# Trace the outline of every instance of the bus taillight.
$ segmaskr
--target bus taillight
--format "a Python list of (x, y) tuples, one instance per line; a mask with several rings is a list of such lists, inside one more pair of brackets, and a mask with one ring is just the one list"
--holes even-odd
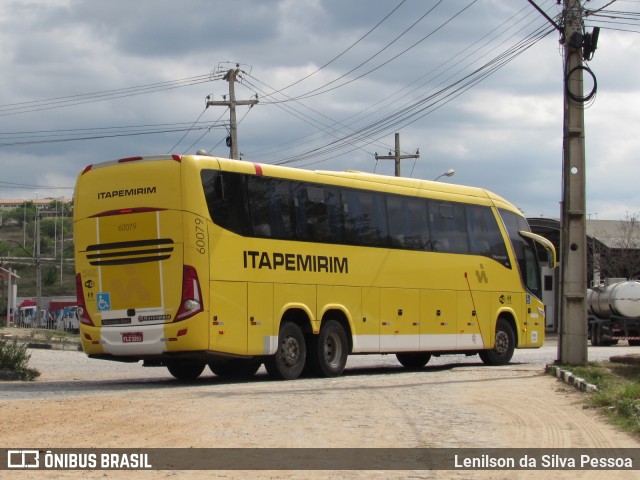
[(203, 311), (202, 298), (199, 281), (195, 268), (188, 265), (184, 265), (183, 270), (183, 274), (182, 295), (179, 309), (174, 320), (179, 321), (184, 320), (202, 311)]
[(85, 301), (84, 296), (82, 280), (80, 272), (76, 276), (76, 280), (77, 302), (78, 308), (77, 313), (79, 321), (80, 322), (86, 325), (95, 326), (87, 310)]

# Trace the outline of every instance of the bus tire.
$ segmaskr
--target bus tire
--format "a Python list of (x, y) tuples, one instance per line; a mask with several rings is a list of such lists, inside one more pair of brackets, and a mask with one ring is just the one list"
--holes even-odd
[(397, 359), (402, 366), (410, 370), (417, 370), (423, 368), (429, 361), (432, 355), (428, 353), (398, 353), (396, 355)]
[(214, 362), (208, 364), (210, 369), (216, 376), (227, 378), (248, 378), (253, 376), (257, 372), (261, 365), (261, 361), (252, 358), (250, 359), (233, 359), (223, 362), (218, 363)]
[(301, 329), (298, 325), (292, 322), (285, 322), (281, 325), (278, 340), (278, 348), (275, 354), (269, 357), (265, 360), (265, 366), (270, 376), (276, 379), (287, 380), (292, 380), (298, 378), (301, 374), (305, 366), (306, 356), (306, 348), (305, 339)]
[(179, 380), (194, 380), (200, 376), (203, 371), (205, 367), (205, 363), (200, 363), (180, 361), (173, 361), (166, 364), (170, 374)]
[(499, 318), (496, 324), (495, 341), (494, 349), (480, 351), (479, 355), (482, 361), (486, 364), (495, 366), (508, 364), (513, 355), (515, 347), (515, 334), (509, 322), (503, 318)]
[(634, 339), (629, 339), (628, 341), (628, 345), (631, 346), (640, 346), (640, 340)]
[(336, 377), (341, 375), (346, 365), (348, 354), (348, 343), (347, 336), (343, 327), (338, 321), (330, 320), (323, 325), (319, 334), (311, 337), (309, 348), (309, 354), (307, 361), (310, 372), (314, 375), (324, 377)]

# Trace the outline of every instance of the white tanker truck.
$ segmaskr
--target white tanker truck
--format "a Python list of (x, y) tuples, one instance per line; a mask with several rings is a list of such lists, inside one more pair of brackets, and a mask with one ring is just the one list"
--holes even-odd
[(593, 346), (603, 346), (616, 344), (620, 340), (627, 340), (630, 346), (640, 346), (640, 281), (629, 281), (625, 279), (607, 279), (603, 285), (588, 289), (588, 336)]

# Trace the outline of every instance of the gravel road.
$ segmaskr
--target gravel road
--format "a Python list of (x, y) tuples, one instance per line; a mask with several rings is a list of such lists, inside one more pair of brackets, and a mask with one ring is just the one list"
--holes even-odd
[[(542, 373), (545, 365), (554, 361), (557, 347), (552, 338), (541, 350), (517, 350), (512, 363), (503, 367), (485, 367), (477, 357), (447, 356), (433, 359), (422, 371), (410, 372), (401, 368), (393, 356), (350, 356), (344, 376), (333, 379), (304, 378), (290, 382), (271, 381), (262, 368), (251, 382), (230, 382), (206, 372), (198, 381), (186, 384), (175, 381), (164, 368), (144, 368), (139, 365), (91, 360), (78, 351), (31, 350), (31, 365), (43, 373), (36, 382), (0, 382), (0, 423), (5, 448), (113, 448), (312, 447), (501, 448), (640, 448), (640, 441), (609, 426), (591, 410), (584, 408), (583, 394)], [(180, 471), (129, 472), (117, 471), (11, 472), (11, 478), (208, 478), (548, 478), (640, 478), (638, 471), (419, 471), (290, 471)], [(638, 351), (622, 345), (589, 349), (590, 360)]]

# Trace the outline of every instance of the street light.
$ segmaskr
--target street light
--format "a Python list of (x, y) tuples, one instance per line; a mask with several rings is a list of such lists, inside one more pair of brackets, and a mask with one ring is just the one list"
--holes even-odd
[(434, 181), (436, 181), (442, 177), (444, 176), (449, 177), (453, 176), (455, 173), (454, 169), (451, 168), (434, 179)]

